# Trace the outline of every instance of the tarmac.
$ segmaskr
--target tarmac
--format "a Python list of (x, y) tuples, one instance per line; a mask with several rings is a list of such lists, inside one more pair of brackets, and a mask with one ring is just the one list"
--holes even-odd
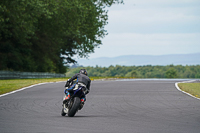
[(184, 80), (160, 80), (152, 79), (144, 80), (140, 79), (138, 80), (120, 80), (98, 81), (92, 81), (90, 93), (87, 95), (87, 99), (83, 109), (78, 112), (74, 117), (64, 117), (60, 115), (62, 107), (62, 99), (64, 92), (64, 88), (65, 82), (43, 84), (36, 86), (14, 93), (0, 97), (0, 132), (5, 133), (9, 132), (16, 133), (28, 132), (31, 133), (40, 132), (65, 133), (63, 132), (72, 133), (200, 133), (200, 100), (196, 99), (181, 92), (176, 89), (175, 84)]

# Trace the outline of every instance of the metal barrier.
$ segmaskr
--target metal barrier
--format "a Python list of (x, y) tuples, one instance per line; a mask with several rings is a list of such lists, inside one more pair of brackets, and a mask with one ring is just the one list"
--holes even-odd
[(66, 75), (64, 74), (46, 73), (42, 72), (24, 72), (8, 71), (0, 71), (0, 79), (21, 79), (36, 78), (55, 78), (66, 77)]

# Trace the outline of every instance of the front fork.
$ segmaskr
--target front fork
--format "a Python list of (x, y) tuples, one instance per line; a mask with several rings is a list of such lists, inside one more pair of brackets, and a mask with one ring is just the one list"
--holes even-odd
[(66, 104), (63, 104), (63, 111), (67, 114), (68, 114), (68, 110), (69, 110), (66, 106)]
[(70, 97), (68, 95), (64, 94), (63, 99), (63, 104), (62, 104), (64, 112), (67, 113), (68, 113), (69, 107), (68, 109), (69, 104), (68, 106), (69, 102), (70, 101), (68, 101)]

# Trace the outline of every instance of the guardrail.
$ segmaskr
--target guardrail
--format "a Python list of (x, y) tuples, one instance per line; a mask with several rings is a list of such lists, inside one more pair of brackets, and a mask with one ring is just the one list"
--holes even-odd
[(55, 78), (66, 77), (66, 75), (64, 74), (46, 73), (42, 72), (24, 72), (8, 71), (0, 71), (0, 79), (21, 79), (36, 78)]

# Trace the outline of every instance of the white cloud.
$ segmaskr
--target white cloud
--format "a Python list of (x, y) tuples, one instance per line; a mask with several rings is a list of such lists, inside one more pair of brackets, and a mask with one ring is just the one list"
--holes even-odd
[(200, 40), (199, 35), (200, 37), (200, 33), (194, 34), (196, 33), (180, 34), (143, 34), (127, 33), (124, 33), (120, 34), (113, 34), (109, 35), (109, 38), (105, 38), (103, 42), (103, 45), (99, 47), (101, 48), (95, 50), (95, 54), (91, 54), (91, 58), (102, 57), (113, 57), (123, 55), (153, 55), (174, 54), (195, 53), (196, 53), (200, 52), (200, 46), (199, 44)]
[(120, 46), (118, 47), (125, 46), (132, 47), (140, 45), (146, 46), (150, 45), (158, 46), (169, 45), (173, 46), (174, 45), (180, 46), (185, 45), (191, 46), (192, 45), (198, 45), (200, 49), (200, 33), (196, 33), (178, 34), (145, 34), (127, 33), (123, 33), (121, 34), (110, 34), (109, 37), (104, 39), (103, 44), (109, 46), (109, 47), (113, 47)]
[(136, 9), (138, 10), (122, 11), (111, 11), (109, 14), (109, 25), (110, 23), (115, 24), (113, 23), (121, 24), (139, 24), (139, 25), (143, 24), (160, 23), (167, 23), (171, 22), (173, 23), (182, 22), (186, 23), (187, 22), (200, 21), (200, 17), (198, 16), (184, 14), (183, 12), (179, 11), (180, 12), (174, 11), (159, 11), (159, 12), (155, 10), (148, 10)]
[[(167, 32), (182, 32), (186, 30), (185, 32), (190, 32), (193, 30), (200, 31), (200, 14), (197, 12), (200, 12), (200, 1), (195, 4), (191, 5), (190, 6), (191, 2), (195, 2), (197, 1), (191, 1), (187, 0), (183, 1), (177, 1), (173, 2), (169, 0), (160, 2), (161, 1), (153, 0), (148, 1), (146, 0), (142, 0), (142, 2), (127, 1), (127, 4), (123, 5), (115, 5), (121, 7), (121, 10), (111, 9), (108, 14), (109, 16), (109, 23), (107, 27), (106, 28), (108, 29), (108, 33), (123, 32), (138, 32), (136, 33), (145, 32), (162, 32), (160, 33)], [(135, 7), (134, 5), (133, 7), (134, 3), (138, 3)], [(182, 6), (179, 5), (181, 4)], [(164, 5), (166, 6), (161, 6)]]
[(159, 0), (124, 0), (125, 4), (123, 5), (116, 5), (110, 8), (108, 13), (109, 17), (109, 23), (106, 27), (109, 34), (102, 40), (103, 44), (100, 48), (95, 50), (95, 53), (90, 55), (90, 58), (103, 57), (113, 57), (123, 55), (137, 55), (135, 54), (144, 55), (153, 55), (176, 54), (200, 53), (200, 0), (167, 0), (163, 1)]

